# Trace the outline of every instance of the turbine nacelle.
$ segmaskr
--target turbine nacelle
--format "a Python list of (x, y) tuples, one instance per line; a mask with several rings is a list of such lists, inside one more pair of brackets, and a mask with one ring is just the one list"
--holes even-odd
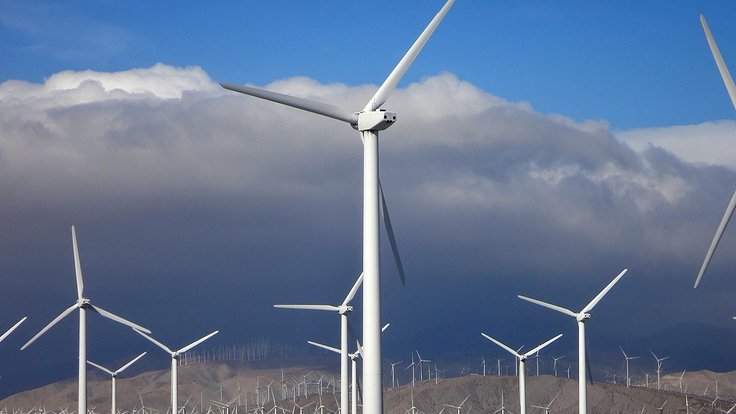
[(338, 307), (338, 312), (340, 315), (344, 315), (348, 314), (353, 311), (353, 307), (348, 305), (342, 305)]
[(91, 302), (89, 299), (85, 298), (82, 298), (78, 300), (78, 304), (79, 308), (89, 308), (91, 304)]
[(592, 317), (591, 316), (589, 313), (580, 313), (576, 315), (576, 318), (578, 322), (584, 322)]
[(353, 124), (350, 126), (359, 131), (378, 131), (385, 130), (396, 122), (396, 113), (387, 111), (383, 109), (379, 110), (373, 111), (367, 111), (356, 113), (358, 120), (357, 124)]

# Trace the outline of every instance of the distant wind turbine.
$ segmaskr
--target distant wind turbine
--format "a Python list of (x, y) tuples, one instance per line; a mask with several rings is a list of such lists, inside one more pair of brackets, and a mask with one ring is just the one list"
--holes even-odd
[(628, 269), (624, 269), (596, 296), (579, 312), (577, 313), (565, 308), (521, 295), (517, 295), (521, 299), (573, 317), (577, 320), (578, 327), (579, 357), (578, 365), (579, 371), (578, 375), (579, 391), (579, 414), (587, 414), (586, 356), (585, 335), (585, 323), (591, 316), (589, 313), (608, 292), (626, 273)]
[(526, 400), (525, 377), (525, 361), (531, 356), (564, 335), (560, 334), (550, 339), (538, 346), (523, 354), (520, 354), (519, 352), (484, 333), (481, 333), (482, 336), (496, 344), (516, 357), (519, 362), (518, 370), (519, 384), (520, 408), (520, 414), (526, 414)]
[(657, 363), (657, 388), (659, 391), (660, 387), (660, 375), (663, 362), (665, 360), (670, 358), (669, 356), (661, 358), (657, 357), (654, 353), (654, 352), (650, 350), (650, 352), (655, 359)]
[(178, 362), (181, 354), (185, 353), (191, 349), (205, 341), (219, 332), (218, 329), (203, 337), (176, 351), (172, 350), (160, 342), (145, 333), (138, 330), (134, 330), (139, 334), (168, 353), (171, 357), (171, 414), (178, 414)]
[(630, 357), (625, 353), (621, 346), (619, 346), (620, 349), (625, 358), (626, 366), (626, 385), (628, 389), (630, 386), (629, 363), (629, 361), (632, 360), (640, 358), (639, 356)]
[[(732, 103), (736, 110), (736, 87), (727, 67), (722, 57), (704, 16), (700, 15), (700, 21), (713, 56), (729, 95)], [(709, 265), (713, 255), (736, 208), (736, 192), (734, 192), (707, 252), (695, 282), (694, 288), (698, 287)]]
[[(390, 127), (396, 120), (396, 113), (381, 109), (417, 56), (455, 1), (448, 0), (425, 29), (361, 111), (353, 112), (332, 105), (247, 86), (228, 84), (221, 85), (227, 89), (325, 116), (345, 122), (360, 132), (364, 151), (363, 175), (364, 179), (363, 194), (363, 271), (364, 278), (363, 293), (363, 333), (362, 338), (365, 349), (363, 365), (364, 404), (363, 409), (366, 414), (379, 414), (383, 412), (383, 400), (381, 339), (380, 260), (380, 250), (379, 223), (382, 210), (390, 242), (399, 271), (403, 279), (403, 272), (379, 180), (379, 149), (378, 132)], [(353, 52), (361, 56), (360, 45)], [(369, 62), (371, 57), (362, 57), (363, 61)]]
[(87, 361), (87, 363), (107, 373), (111, 376), (112, 380), (111, 401), (111, 414), (117, 414), (116, 401), (116, 380), (117, 376), (146, 354), (146, 352), (144, 352), (139, 355), (115, 371), (112, 371), (107, 368), (90, 361)]
[(361, 274), (356, 281), (343, 301), (339, 306), (327, 305), (282, 305), (280, 304), (274, 305), (275, 308), (330, 311), (339, 313), (341, 326), (340, 335), (341, 340), (340, 345), (340, 362), (341, 372), (340, 370), (341, 407), (348, 407), (348, 323), (348, 315), (352, 312), (353, 308), (350, 304), (357, 292), (363, 281), (363, 274)]
[(92, 304), (90, 299), (84, 296), (84, 287), (76, 236), (75, 227), (71, 227), (77, 291), (78, 297), (76, 302), (64, 311), (47, 325), (24, 345), (21, 350), (25, 349), (61, 320), (76, 310), (79, 310), (79, 341), (78, 364), (78, 408), (77, 413), (87, 413), (86, 351), (86, 311), (91, 311), (119, 323), (130, 327), (134, 329), (150, 333), (148, 329), (134, 323)]

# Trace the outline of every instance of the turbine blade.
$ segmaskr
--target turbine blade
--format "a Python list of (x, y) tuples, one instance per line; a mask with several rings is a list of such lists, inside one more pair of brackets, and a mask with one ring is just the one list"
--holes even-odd
[(20, 320), (10, 328), (1, 336), (0, 337), (0, 342), (1, 342), (8, 336), (19, 326), (28, 318), (24, 317)]
[(524, 356), (528, 357), (533, 355), (545, 347), (558, 339), (564, 335), (562, 334), (558, 334), (558, 335), (550, 339), (533, 349), (524, 354)]
[(403, 285), (407, 284), (404, 271), (394, 234), (383, 191), (379, 179), (379, 193), (381, 201), (381, 211), (383, 216), (384, 222), (396, 265), (402, 284)]
[(517, 357), (521, 357), (521, 355), (513, 349), (509, 347), (497, 340), (484, 333), (480, 334), (485, 337), (487, 339), (493, 342), (510, 353)]
[(517, 295), (518, 298), (538, 305), (544, 307), (554, 310), (573, 317), (577, 317), (576, 313), (566, 308), (551, 304), (535, 299), (531, 298), (521, 295)]
[(695, 282), (694, 288), (698, 287), (715, 251), (732, 216), (736, 207), (736, 191), (734, 194), (728, 205), (725, 213), (717, 229), (713, 239), (707, 252), (705, 258)]
[(352, 125), (356, 125), (358, 121), (357, 115), (349, 112), (339, 107), (329, 104), (319, 102), (253, 87), (242, 85), (238, 85), (227, 83), (221, 83), (221, 86), (226, 89), (289, 106), (346, 122)]
[(701, 13), (700, 21), (706, 36), (710, 48), (717, 65), (719, 71), (735, 109), (736, 109), (736, 87), (727, 67), (722, 57), (704, 16)]
[(625, 357), (627, 360), (628, 358), (628, 357), (626, 353), (624, 351), (620, 345), (619, 347), (622, 353)]
[(357, 293), (358, 290), (362, 283), (363, 279), (363, 274), (362, 272), (349, 292), (342, 304), (342, 306), (347, 306), (352, 300)]
[(36, 340), (52, 327), (65, 317), (71, 313), (78, 308), (78, 304), (76, 303), (71, 306), (65, 310), (54, 319), (39, 332), (25, 344), (21, 347), (21, 351), (25, 349)]
[(134, 331), (142, 336), (168, 353), (172, 355), (176, 354), (172, 350), (163, 344), (152, 337), (143, 332), (136, 329), (132, 329)]
[(580, 312), (582, 313), (586, 313), (592, 310), (596, 305), (619, 280), (627, 273), (628, 269), (623, 269), (595, 298)]
[(322, 348), (326, 350), (334, 352), (340, 354), (341, 352), (342, 351), (338, 349), (330, 346), (315, 342), (311, 341), (306, 341), (310, 344), (314, 346)]
[(339, 311), (340, 309), (339, 307), (330, 305), (284, 305), (278, 304), (280, 305), (272, 305), (275, 307), (273, 308), (288, 309), (315, 310), (328, 311)]
[(81, 268), (78, 249), (75, 227), (72, 225), (71, 229), (72, 231), (72, 235), (73, 249), (75, 269), (76, 281), (78, 296), (78, 300), (81, 300), (83, 297), (83, 293), (84, 287)]
[(468, 395), (459, 405), (459, 407), (463, 407), (461, 406), (468, 400), (471, 395), (472, 394), (468, 394)]
[(94, 305), (89, 304), (89, 309), (101, 315), (102, 316), (124, 325), (128, 326), (139, 331), (144, 332), (150, 334), (151, 331), (137, 324), (127, 320), (106, 310)]
[(205, 341), (216, 334), (219, 333), (219, 330), (216, 330), (192, 343), (184, 347), (177, 351), (177, 353), (184, 353), (196, 346)]
[(125, 370), (146, 354), (146, 352), (144, 352), (139, 355), (120, 368), (114, 373), (117, 374), (118, 374), (124, 371)]
[(416, 57), (432, 34), (449, 10), (453, 4), (455, 0), (448, 0), (442, 8), (431, 21), (383, 83), (362, 111), (372, 111), (381, 107), (389, 97)]
[(91, 361), (87, 360), (87, 363), (107, 373), (112, 376), (116, 374), (114, 373), (108, 369)]
[(381, 331), (381, 332), (385, 332), (387, 328), (392, 324), (390, 323), (385, 324), (382, 328)]

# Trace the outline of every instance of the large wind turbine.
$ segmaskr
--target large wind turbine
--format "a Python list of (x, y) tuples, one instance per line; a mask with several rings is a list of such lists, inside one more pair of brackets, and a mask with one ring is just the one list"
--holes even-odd
[(520, 414), (526, 414), (525, 364), (527, 359), (545, 347), (563, 336), (563, 334), (559, 334), (543, 343), (535, 348), (523, 354), (522, 354), (484, 333), (481, 333), (482, 336), (493, 342), (513, 355), (518, 359), (519, 363), (518, 371), (519, 383), (520, 409)]
[(348, 320), (348, 316), (353, 309), (350, 303), (356, 294), (363, 280), (363, 275), (361, 274), (345, 298), (341, 305), (337, 306), (329, 305), (274, 305), (275, 308), (296, 309), (331, 311), (337, 311), (340, 316), (341, 324), (341, 344), (340, 348), (341, 364), (341, 381), (340, 385), (341, 391), (341, 407), (348, 407)]
[(86, 352), (86, 311), (91, 311), (114, 321), (130, 327), (134, 329), (150, 333), (149, 330), (112, 313), (92, 304), (90, 299), (84, 296), (84, 287), (81, 268), (76, 236), (75, 227), (71, 227), (77, 291), (78, 297), (76, 302), (64, 311), (47, 325), (24, 345), (21, 350), (25, 349), (52, 327), (75, 310), (79, 309), (79, 343), (78, 366), (78, 408), (77, 413), (83, 414), (87, 413)]
[[(378, 132), (391, 126), (396, 120), (396, 113), (380, 109), (388, 99), (420, 51), (453, 4), (455, 0), (448, 0), (439, 12), (432, 20), (362, 110), (358, 112), (351, 112), (332, 105), (264, 90), (248, 86), (221, 84), (224, 88), (318, 114), (345, 122), (360, 132), (363, 143), (364, 154), (363, 219), (363, 342), (365, 349), (363, 366), (364, 410), (365, 414), (379, 414), (383, 411), (381, 337), (380, 265), (379, 215), (382, 208), (395, 258), (399, 264), (396, 246), (386, 212), (379, 181)], [(360, 54), (358, 45), (356, 52)]]
[(176, 351), (172, 350), (160, 342), (148, 335), (138, 330), (134, 330), (139, 334), (171, 355), (171, 414), (178, 414), (178, 384), (177, 386), (178, 378), (177, 376), (178, 372), (178, 364), (180, 355), (186, 352), (213, 336), (219, 332), (217, 330), (203, 337)]
[[(714, 58), (731, 100), (736, 110), (736, 87), (727, 67), (722, 57), (704, 16), (700, 15), (700, 21), (702, 26), (708, 43)], [(698, 287), (716, 249), (729, 222), (736, 208), (736, 193), (735, 191), (728, 205), (707, 252), (694, 285), (694, 289)]]
[(112, 371), (107, 368), (90, 361), (87, 361), (87, 363), (107, 373), (111, 376), (112, 380), (111, 403), (111, 414), (117, 414), (116, 401), (116, 380), (117, 376), (146, 354), (146, 352), (144, 352), (139, 355), (115, 371)]
[(587, 404), (586, 363), (585, 330), (585, 323), (591, 316), (589, 313), (597, 304), (619, 280), (626, 273), (628, 269), (624, 269), (595, 297), (579, 312), (577, 313), (565, 308), (521, 295), (518, 295), (519, 298), (576, 318), (578, 326), (579, 352), (579, 360), (578, 364), (579, 370), (578, 378), (579, 388), (579, 413), (583, 414), (587, 413)]

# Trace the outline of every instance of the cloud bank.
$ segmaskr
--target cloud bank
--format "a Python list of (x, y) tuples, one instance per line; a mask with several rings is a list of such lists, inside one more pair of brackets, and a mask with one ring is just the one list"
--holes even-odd
[[(356, 131), (335, 121), (222, 90), (202, 68), (157, 66), (112, 73), (65, 71), (52, 75), (42, 85), (12, 80), (0, 84), (0, 185), (5, 195), (0, 206), (2, 272), (12, 275), (2, 288), (15, 292), (6, 325), (20, 313), (29, 297), (35, 298), (33, 330), (62, 309), (74, 294), (68, 226), (76, 223), (89, 290), (170, 338), (189, 338), (175, 322), (185, 319), (193, 330), (207, 330), (214, 324), (235, 324), (229, 343), (297, 319), (306, 323), (273, 334), (300, 340), (319, 324), (318, 334), (337, 337), (328, 320), (280, 314), (269, 306), (279, 302), (333, 302), (344, 295), (360, 271), (362, 171), (362, 148)], [(538, 314), (514, 300), (517, 292), (540, 296), (574, 307), (583, 304), (625, 266), (633, 269), (601, 318), (630, 320), (634, 331), (720, 313), (726, 321), (727, 304), (715, 301), (699, 308), (692, 304), (735, 290), (726, 270), (735, 268), (732, 237), (724, 241), (701, 295), (694, 300), (689, 287), (736, 181), (727, 136), (735, 130), (732, 122), (615, 134), (605, 122), (578, 122), (562, 116), (537, 113), (528, 103), (508, 102), (446, 72), (396, 90), (386, 107), (399, 113), (397, 125), (381, 134), (381, 177), (408, 275), (408, 287), (400, 290), (387, 249), (384, 253), (385, 317), (401, 327), (395, 337), (407, 342), (441, 324), (472, 329), (508, 316), (510, 306), (523, 310), (508, 320)], [(312, 79), (297, 77), (277, 81), (264, 87), (353, 109), (361, 108), (375, 90), (375, 85), (320, 84)], [(695, 152), (689, 141), (707, 138), (712, 145)], [(439, 311), (447, 303), (454, 304), (453, 312)]]

